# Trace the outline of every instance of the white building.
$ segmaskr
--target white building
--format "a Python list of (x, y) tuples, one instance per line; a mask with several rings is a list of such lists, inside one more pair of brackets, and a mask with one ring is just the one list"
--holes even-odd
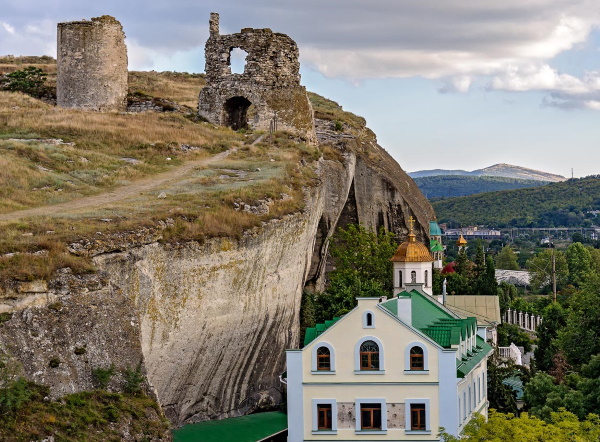
[[(442, 305), (425, 290), (429, 281), (424, 272), (428, 269), (414, 266), (424, 261), (396, 261), (394, 265), (394, 295), (393, 299), (358, 298), (358, 305), (346, 315), (308, 329), (302, 350), (287, 350), (288, 442), (317, 441), (348, 441), (352, 440), (413, 441), (438, 440), (439, 426), (452, 434), (457, 436), (475, 412), (487, 415), (488, 406), (486, 389), (487, 359), (492, 349), (484, 340), (486, 328), (477, 326), (475, 317), (462, 319)], [(422, 252), (414, 237), (399, 246), (395, 256), (413, 256)], [(414, 282), (407, 282), (404, 275), (415, 271)], [(430, 270), (432, 260), (427, 248), (421, 244), (428, 256)]]

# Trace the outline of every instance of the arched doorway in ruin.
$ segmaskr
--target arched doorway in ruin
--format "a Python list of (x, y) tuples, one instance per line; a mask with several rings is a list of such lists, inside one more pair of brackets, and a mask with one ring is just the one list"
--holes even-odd
[(227, 100), (224, 105), (224, 124), (235, 130), (244, 129), (248, 128), (248, 109), (252, 104), (249, 100), (242, 96), (236, 96)]

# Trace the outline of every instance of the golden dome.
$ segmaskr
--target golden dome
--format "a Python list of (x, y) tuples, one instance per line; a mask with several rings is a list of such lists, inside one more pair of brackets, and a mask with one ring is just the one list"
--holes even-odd
[(464, 246), (467, 245), (467, 240), (463, 237), (462, 233), (459, 238), (456, 242), (456, 245), (460, 247), (460, 246)]
[(434, 262), (433, 258), (427, 247), (423, 244), (416, 241), (416, 238), (411, 229), (408, 241), (402, 243), (398, 247), (394, 255), (391, 259), (392, 262)]

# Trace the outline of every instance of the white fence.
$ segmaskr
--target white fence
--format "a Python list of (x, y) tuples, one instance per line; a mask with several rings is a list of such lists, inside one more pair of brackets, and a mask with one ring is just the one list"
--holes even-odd
[(514, 324), (525, 330), (531, 331), (535, 331), (542, 322), (542, 318), (541, 316), (515, 310), (509, 309), (504, 313), (503, 322), (505, 323)]
[(503, 359), (507, 360), (509, 359), (513, 361), (516, 365), (522, 365), (522, 357), (521, 352), (515, 344), (511, 343), (510, 347), (498, 347), (499, 352), (499, 356)]

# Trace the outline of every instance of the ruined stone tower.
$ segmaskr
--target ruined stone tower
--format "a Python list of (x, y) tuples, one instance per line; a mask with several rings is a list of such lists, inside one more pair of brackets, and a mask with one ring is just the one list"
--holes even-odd
[(62, 107), (102, 111), (115, 110), (125, 110), (128, 87), (128, 67), (127, 50), (124, 40), (125, 36), (121, 24), (114, 17), (104, 16), (81, 21), (58, 23), (57, 32), (57, 104)]
[[(269, 29), (259, 29), (245, 28), (239, 34), (219, 35), (219, 15), (211, 12), (210, 21), (210, 35), (205, 46), (207, 84), (202, 90), (199, 97), (199, 115), (216, 124), (229, 126), (236, 130), (247, 127), (266, 131), (273, 127), (278, 130), (287, 130), (312, 143), (316, 141), (312, 107), (308, 99), (305, 88), (300, 85), (299, 60), (299, 52), (296, 43), (287, 35), (273, 32)], [(247, 53), (245, 69), (241, 74), (231, 73), (231, 53), (236, 47)]]

